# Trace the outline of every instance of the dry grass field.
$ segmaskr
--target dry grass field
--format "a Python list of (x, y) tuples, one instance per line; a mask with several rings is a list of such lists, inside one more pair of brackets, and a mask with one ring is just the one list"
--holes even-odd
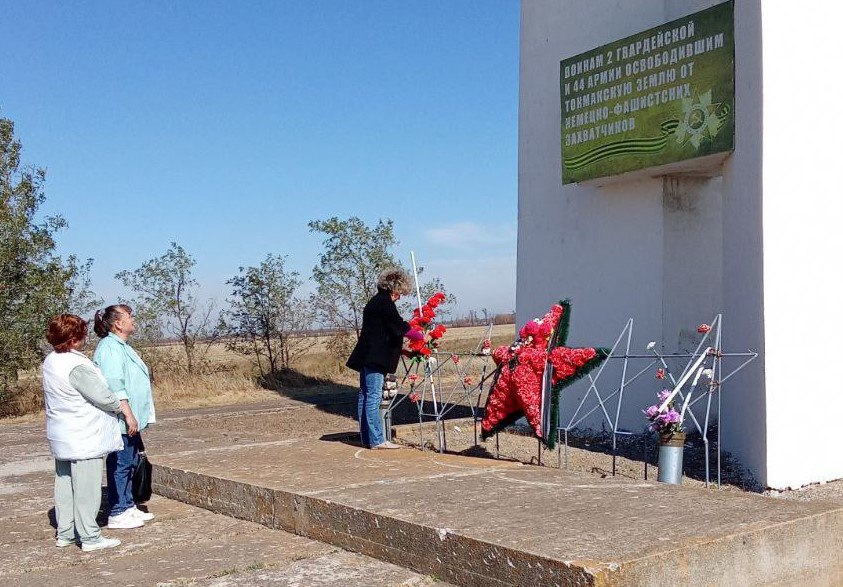
[[(333, 356), (326, 348), (327, 337), (315, 337), (312, 347), (294, 363), (291, 372), (282, 374), (280, 384), (273, 390), (261, 386), (257, 372), (250, 359), (226, 349), (224, 344), (216, 343), (210, 346), (205, 357), (211, 373), (187, 377), (182, 374), (164, 372), (155, 377), (155, 393), (156, 405), (165, 408), (186, 408), (256, 401), (273, 397), (279, 392), (329, 392), (331, 386), (357, 386), (357, 374), (344, 366), (344, 360)], [(450, 328), (442, 340), (441, 353), (462, 353), (474, 351), (486, 336), (487, 327)], [(515, 335), (515, 325), (494, 325), (491, 338), (493, 347), (512, 342)], [(167, 347), (167, 352), (178, 353), (183, 352), (178, 346)]]
[[(178, 345), (160, 346), (143, 354), (153, 368), (154, 380), (154, 395), (157, 409), (180, 409), (263, 401), (270, 400), (279, 394), (288, 395), (321, 393), (328, 394), (340, 390), (346, 391), (357, 386), (357, 374), (344, 367), (344, 361), (331, 354), (325, 347), (329, 337), (314, 337), (309, 348), (293, 365), (291, 370), (281, 374), (277, 381), (262, 384), (251, 358), (230, 351), (221, 343), (215, 343), (201, 350), (203, 362), (199, 373), (188, 375), (172, 366), (181, 362), (183, 349)], [(22, 386), (4, 399), (1, 414), (7, 417), (38, 413), (43, 407), (40, 384), (34, 374), (29, 374), (22, 379)], [(441, 353), (464, 353), (474, 351), (486, 336), (488, 327), (456, 327), (449, 328), (442, 340)], [(515, 325), (510, 324), (493, 326), (491, 337), (493, 347), (512, 342), (515, 335)]]

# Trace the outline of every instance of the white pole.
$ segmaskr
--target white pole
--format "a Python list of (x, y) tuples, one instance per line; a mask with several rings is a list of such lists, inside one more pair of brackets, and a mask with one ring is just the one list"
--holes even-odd
[[(417, 267), (414, 252), (410, 251), (414, 278), (416, 287), (417, 300), (420, 318), (422, 315), (422, 306)], [(425, 373), (427, 376), (430, 384), (432, 400), (434, 408), (434, 412), (437, 417), (437, 421), (439, 416), (438, 407), (432, 373), (427, 362), (425, 365)]]
[(410, 251), (411, 258), (416, 289), (418, 307), (420, 316), (422, 309), (422, 305), (420, 293), (420, 289), (418, 277), (417, 267), (415, 259), (414, 252)]
[(680, 425), (684, 420), (685, 414), (690, 402), (691, 396), (698, 383), (704, 368), (704, 366), (700, 366), (697, 371), (692, 383), (686, 396), (683, 404), (681, 409), (680, 418)]
[(659, 413), (663, 413), (666, 411), (668, 403), (672, 401), (682, 387), (693, 375), (695, 370), (699, 368), (701, 363), (704, 361), (712, 347), (707, 347), (677, 383), (671, 393), (658, 408)]

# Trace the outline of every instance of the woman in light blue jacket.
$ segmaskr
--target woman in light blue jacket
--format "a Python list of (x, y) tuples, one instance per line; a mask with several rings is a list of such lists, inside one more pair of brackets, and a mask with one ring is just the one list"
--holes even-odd
[(94, 327), (96, 334), (101, 338), (93, 358), (95, 364), (99, 367), (109, 386), (119, 400), (127, 400), (132, 412), (138, 423), (138, 434), (131, 435), (122, 422), (121, 427), (123, 450), (108, 455), (106, 462), (109, 507), (108, 528), (126, 529), (139, 527), (155, 517), (152, 513), (140, 511), (135, 505), (132, 494), (132, 478), (137, 465), (141, 431), (156, 420), (148, 368), (131, 346), (127, 345), (127, 339), (136, 331), (131, 308), (123, 304), (109, 306), (96, 313)]

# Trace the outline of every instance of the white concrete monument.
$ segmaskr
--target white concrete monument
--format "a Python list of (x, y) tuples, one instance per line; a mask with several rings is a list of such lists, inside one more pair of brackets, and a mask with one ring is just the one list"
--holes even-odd
[[(740, 0), (730, 3), (698, 0), (523, 0), (521, 28), (517, 306), (519, 321), (538, 315), (561, 297), (570, 297), (577, 308), (571, 338), (609, 344), (629, 317), (635, 317), (637, 341), (664, 340), (666, 353), (686, 349), (694, 338), (696, 326), (722, 311), (725, 351), (759, 351), (761, 357), (723, 386), (722, 447), (736, 455), (763, 485), (780, 488), (843, 478), (843, 444), (838, 428), (843, 418), (843, 385), (838, 374), (838, 342), (843, 334), (843, 290), (839, 256), (843, 250), (841, 163), (843, 76), (837, 45), (841, 36), (832, 1), (801, 2)], [(653, 390), (624, 399), (625, 419), (634, 424)]]

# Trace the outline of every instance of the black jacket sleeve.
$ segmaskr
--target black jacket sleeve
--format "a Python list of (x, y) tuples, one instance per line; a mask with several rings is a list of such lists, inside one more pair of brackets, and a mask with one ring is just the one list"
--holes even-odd
[(400, 338), (404, 336), (410, 328), (408, 322), (404, 321), (401, 317), (394, 302), (389, 298), (390, 303), (384, 305), (383, 317), (384, 327), (392, 336)]

